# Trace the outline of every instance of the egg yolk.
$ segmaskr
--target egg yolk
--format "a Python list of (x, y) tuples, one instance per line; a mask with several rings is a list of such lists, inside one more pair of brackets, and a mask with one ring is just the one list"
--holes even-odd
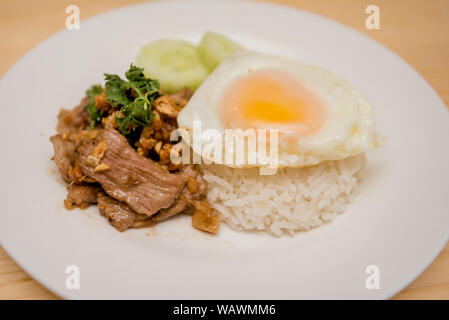
[(232, 82), (225, 92), (221, 107), (221, 116), (227, 128), (238, 128), (242, 129), (255, 128), (279, 129), (280, 133), (295, 133), (305, 137), (319, 130), (324, 121), (324, 109), (320, 100), (310, 92), (292, 75), (277, 70), (263, 69), (250, 72)]

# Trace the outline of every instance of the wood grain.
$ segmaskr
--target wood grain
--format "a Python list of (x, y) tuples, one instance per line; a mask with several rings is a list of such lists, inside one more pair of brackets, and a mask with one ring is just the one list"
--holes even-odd
[[(306, 10), (331, 18), (351, 27), (382, 43), (398, 54), (424, 76), (443, 99), (449, 106), (449, 38), (447, 34), (449, 27), (449, 1), (445, 0), (420, 1), (398, 0), (339, 0), (274, 0), (274, 2)], [(0, 75), (3, 75), (10, 66), (35, 45), (64, 27), (66, 5), (75, 4), (80, 7), (81, 19), (85, 19), (93, 15), (133, 3), (142, 2), (138, 0), (21, 0), (2, 0), (0, 4)], [(58, 298), (30, 277), (0, 247), (0, 299), (54, 299)], [(397, 295), (394, 299), (449, 299), (449, 243), (427, 270), (407, 288)], [(380, 7), (381, 25), (380, 30), (366, 30), (365, 25), (365, 7), (374, 3)]]

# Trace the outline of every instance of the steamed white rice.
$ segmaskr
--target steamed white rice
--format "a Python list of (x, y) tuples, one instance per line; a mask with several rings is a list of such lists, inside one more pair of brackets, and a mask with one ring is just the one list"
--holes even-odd
[(228, 224), (231, 228), (239, 230), (260, 230), (279, 236), (285, 232), (293, 234), (297, 231), (304, 230), (319, 226), (326, 222), (334, 220), (337, 216), (345, 210), (346, 206), (351, 200), (362, 175), (365, 164), (364, 154), (337, 161), (327, 161), (308, 168), (281, 168), (275, 175), (267, 176), (260, 176), (257, 168), (243, 169), (230, 168), (222, 165), (201, 165), (202, 176), (208, 183), (208, 200), (214, 209), (220, 213), (223, 221)]

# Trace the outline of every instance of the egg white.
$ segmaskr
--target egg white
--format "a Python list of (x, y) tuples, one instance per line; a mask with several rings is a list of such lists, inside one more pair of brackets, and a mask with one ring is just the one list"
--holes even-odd
[[(300, 136), (295, 137), (294, 142), (284, 140), (280, 136), (279, 143), (278, 167), (302, 167), (314, 165), (327, 160), (339, 160), (362, 153), (378, 146), (381, 141), (375, 131), (371, 107), (364, 97), (346, 81), (319, 67), (307, 65), (276, 56), (250, 51), (239, 51), (225, 59), (208, 77), (196, 91), (189, 102), (180, 113), (177, 119), (180, 128), (193, 129), (193, 121), (200, 120), (202, 125), (202, 129), (216, 129), (222, 133), (226, 129), (223, 120), (220, 116), (220, 108), (224, 93), (230, 84), (239, 77), (257, 70), (268, 69), (284, 72), (292, 76), (319, 99), (325, 108), (326, 120), (318, 131), (304, 137)], [(244, 167), (251, 166), (245, 163)]]

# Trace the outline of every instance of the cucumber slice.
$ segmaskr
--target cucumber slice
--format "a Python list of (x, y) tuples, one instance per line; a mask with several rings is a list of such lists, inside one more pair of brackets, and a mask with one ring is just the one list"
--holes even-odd
[(198, 50), (202, 61), (210, 71), (211, 71), (228, 56), (234, 52), (243, 49), (243, 47), (222, 35), (216, 33), (210, 32), (206, 32), (203, 36), (200, 44)]
[(142, 47), (136, 59), (136, 64), (143, 68), (146, 76), (159, 80), (161, 84), (161, 89), (167, 93), (174, 93), (186, 87), (195, 90), (209, 74), (209, 70), (203, 65), (199, 56), (197, 47), (185, 41), (177, 40), (161, 39)]

